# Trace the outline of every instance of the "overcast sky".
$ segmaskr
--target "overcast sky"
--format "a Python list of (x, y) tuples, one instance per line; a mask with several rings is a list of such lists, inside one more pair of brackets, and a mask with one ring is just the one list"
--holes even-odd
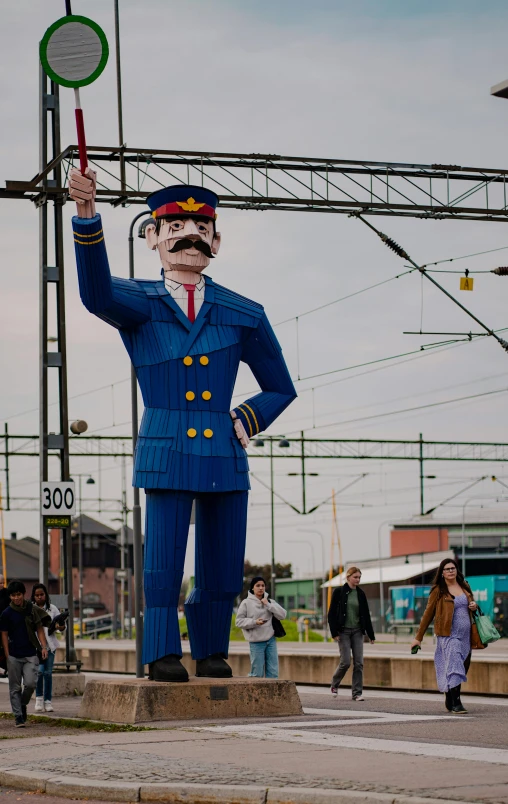
[[(490, 86), (508, 77), (506, 53), (507, 4), (500, 2), (384, 2), (217, 0), (213, 3), (120, 0), (125, 141), (132, 147), (270, 153), (300, 156), (507, 168), (508, 103), (489, 97)], [(271, 433), (325, 438), (391, 438), (440, 440), (507, 441), (506, 412), (508, 355), (490, 338), (388, 363), (379, 370), (358, 369), (296, 383), (301, 396), (272, 427)], [(218, 217), (223, 239), (221, 254), (208, 271), (216, 281), (264, 304), (273, 325), (403, 272), (403, 263), (359, 222), (345, 216), (223, 210)], [(300, 319), (299, 372), (303, 378), (407, 352), (438, 338), (403, 335), (406, 330), (451, 331), (470, 331), (472, 322), (414, 273)], [(0, 424), (8, 420), (11, 433), (37, 433), (38, 399), (38, 213), (29, 202), (3, 201), (0, 221), (2, 252), (0, 319), (2, 325)], [(87, 419), (91, 432), (129, 435), (129, 363), (117, 333), (83, 309), (77, 291), (70, 220), (74, 211), (71, 202), (64, 207), (70, 415)], [(38, 42), (47, 26), (64, 13), (64, 0), (21, 0), (2, 9), (0, 92), (2, 123), (0, 179), (30, 179), (38, 169)], [(369, 474), (337, 498), (344, 560), (375, 556), (379, 526), (419, 512), (418, 464), (393, 462), (314, 461), (307, 468), (320, 476), (308, 479), (309, 505), (315, 505), (362, 475)], [(374, 221), (421, 263), (508, 246), (508, 227), (495, 223), (378, 219)], [(331, 528), (330, 504), (305, 519), (277, 503), (277, 560), (290, 561), (302, 573), (322, 566), (322, 550), (318, 530), (328, 557)], [(81, 93), (89, 145), (117, 145), (114, 58), (101, 78)], [(477, 276), (474, 293), (458, 293), (459, 275), (442, 274), (441, 283), (494, 329), (507, 326), (508, 280), (491, 275)], [(437, 504), (481, 476), (495, 473), (508, 483), (508, 468), (499, 464), (429, 463), (425, 471), (438, 477), (427, 482), (427, 507)], [(246, 557), (259, 563), (270, 560), (269, 493), (253, 478)], [(100, 206), (113, 274), (127, 276), (127, 225), (140, 208), (116, 209)], [(11, 496), (38, 497), (37, 460), (11, 459)], [(113, 47), (113, 3), (108, 0), (73, 0), (73, 13), (89, 15), (104, 28)], [(504, 505), (493, 501), (504, 489), (488, 480), (441, 509), (445, 515), (459, 515), (465, 498), (483, 494), (487, 505), (500, 512)], [(286, 474), (299, 468), (290, 461), (276, 462), (276, 490), (296, 506), (300, 500), (300, 479)], [(106, 458), (100, 464), (101, 497), (120, 498), (121, 464)], [(38, 514), (12, 511), (5, 514), (5, 530), (38, 536)], [(293, 376), (298, 376), (295, 327), (294, 322), (275, 327)], [(160, 267), (156, 257), (139, 241), (135, 242), (137, 275), (157, 279)], [(62, 90), (62, 145), (75, 141), (72, 90)], [(508, 249), (457, 263), (456, 267), (485, 271), (508, 262)], [(502, 393), (375, 419), (375, 415), (501, 389)], [(72, 473), (91, 472), (97, 483), (85, 491), (91, 500), (99, 487), (98, 459), (73, 459)], [(270, 481), (267, 462), (253, 459), (250, 466), (263, 482)], [(247, 370), (238, 376), (237, 394), (256, 388)], [(383, 554), (388, 554), (388, 526), (382, 528)]]

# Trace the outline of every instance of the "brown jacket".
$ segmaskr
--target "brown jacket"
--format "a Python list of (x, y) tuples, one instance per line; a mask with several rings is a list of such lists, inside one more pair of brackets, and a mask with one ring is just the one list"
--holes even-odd
[[(439, 587), (434, 587), (429, 596), (428, 602), (419, 627), (416, 637), (417, 641), (422, 641), (424, 635), (433, 619), (434, 619), (434, 634), (437, 636), (450, 636), (454, 611), (454, 597), (448, 593), (443, 594)], [(471, 645), (472, 649), (481, 649), (487, 647), (480, 641), (477, 629), (470, 611), (471, 627)], [(467, 584), (464, 590), (467, 596), (469, 601), (474, 600), (470, 587)]]

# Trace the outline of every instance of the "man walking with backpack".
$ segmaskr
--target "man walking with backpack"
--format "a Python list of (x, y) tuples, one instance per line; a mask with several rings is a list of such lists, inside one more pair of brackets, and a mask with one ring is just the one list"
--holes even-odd
[(24, 598), (26, 588), (21, 581), (14, 580), (10, 582), (7, 589), (10, 599), (10, 605), (0, 614), (0, 629), (2, 644), (7, 660), (10, 700), (16, 727), (24, 727), (27, 719), (27, 706), (36, 687), (39, 661), (39, 654), (42, 660), (46, 660), (48, 656), (44, 625), (51, 625), (51, 616)]

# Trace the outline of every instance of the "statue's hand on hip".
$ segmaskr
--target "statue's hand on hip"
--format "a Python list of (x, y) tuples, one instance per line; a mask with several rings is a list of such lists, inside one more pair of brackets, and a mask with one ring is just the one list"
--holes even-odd
[(77, 169), (71, 169), (69, 176), (69, 197), (76, 202), (77, 208), (77, 216), (83, 218), (93, 218), (96, 214), (95, 209), (96, 187), (96, 172), (92, 170), (88, 167), (84, 175)]
[(246, 432), (242, 422), (236, 417), (236, 413), (232, 410), (230, 413), (234, 426), (235, 434), (243, 448), (245, 449), (248, 447), (250, 440)]

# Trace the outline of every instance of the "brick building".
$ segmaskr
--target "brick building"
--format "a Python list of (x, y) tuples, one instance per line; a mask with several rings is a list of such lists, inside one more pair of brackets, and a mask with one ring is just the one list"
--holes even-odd
[[(14, 579), (22, 581), (26, 587), (28, 596), (30, 597), (32, 586), (39, 581), (39, 541), (30, 536), (18, 539), (16, 532), (10, 533), (10, 539), (5, 539), (6, 563), (6, 570), (7, 582)], [(50, 571), (49, 576), (48, 590), (50, 594), (58, 592), (58, 576)]]
[[(78, 612), (79, 578), (79, 535), (81, 530), (83, 550), (83, 599), (84, 609), (92, 611), (95, 616), (114, 611), (115, 582), (114, 584), (115, 570), (121, 567), (120, 547), (121, 529), (116, 530), (82, 513), (72, 520), (72, 545), (73, 589), (75, 604), (75, 616)], [(50, 535), (50, 570), (56, 577), (60, 577), (61, 557), (61, 530), (51, 530)], [(133, 536), (131, 528), (127, 528), (126, 541), (126, 567), (132, 569), (133, 563)]]

